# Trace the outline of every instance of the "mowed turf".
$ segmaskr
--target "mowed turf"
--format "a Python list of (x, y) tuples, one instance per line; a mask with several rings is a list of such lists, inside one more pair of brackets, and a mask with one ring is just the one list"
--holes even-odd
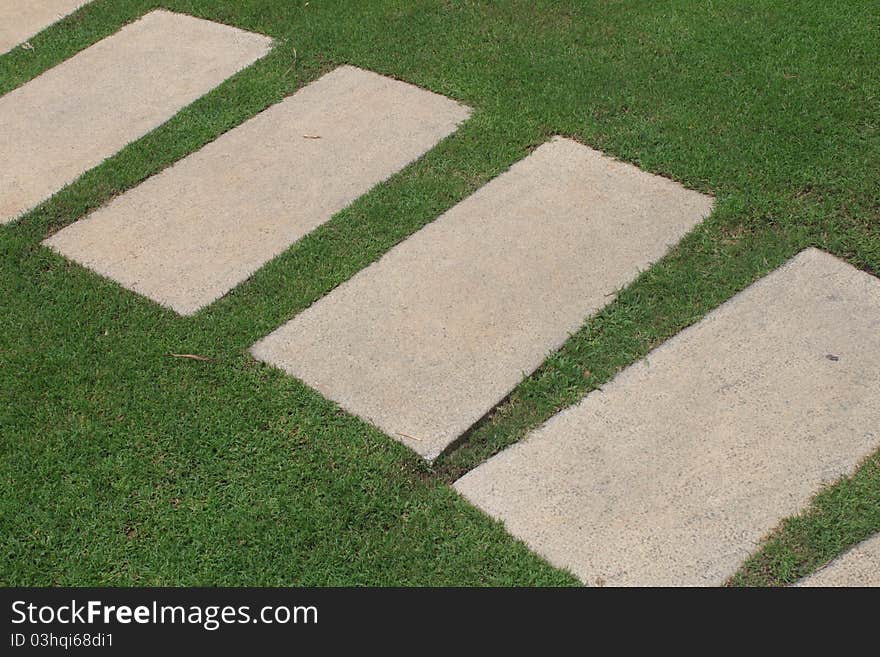
[[(447, 483), (515, 440), (808, 245), (823, 248), (876, 275), (880, 270), (880, 33), (880, 9), (875, 2), (738, 2), (426, 1), (175, 1), (99, 0), (0, 58), (0, 93), (6, 93), (158, 5), (276, 37), (276, 50), (15, 223), (0, 230), (0, 583), (24, 585), (61, 584), (574, 584), (577, 580), (545, 564), (452, 492)], [(429, 468), (415, 454), (282, 373), (252, 360), (247, 348), (555, 134), (563, 134), (717, 198), (716, 212), (658, 264), (648, 270), (466, 435), (460, 447)], [(438, 147), (308, 236), (220, 301), (188, 319), (176, 315), (54, 254), (39, 244), (44, 238), (343, 62), (401, 78), (474, 107), (473, 117)], [(826, 490), (803, 516), (785, 522), (732, 581), (741, 585), (793, 582), (880, 528), (880, 454), (874, 454), (854, 476)], [(195, 353), (211, 361), (170, 356)]]

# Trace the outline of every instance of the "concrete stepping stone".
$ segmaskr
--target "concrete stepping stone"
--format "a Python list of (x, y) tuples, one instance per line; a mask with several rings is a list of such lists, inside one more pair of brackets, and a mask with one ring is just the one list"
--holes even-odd
[(812, 575), (800, 581), (796, 586), (805, 587), (880, 587), (880, 533), (859, 544)]
[(162, 124), (180, 110), (268, 52), (271, 42), (270, 38), (193, 17), (159, 10), (152, 12), (17, 89), (0, 98), (0, 223), (9, 223), (130, 143)]
[(712, 199), (618, 161), (568, 139), (556, 138), (538, 149), (253, 347), (256, 358), (280, 367), (431, 460), (509, 393), (525, 375), (533, 371), (617, 291), (711, 212)]
[(46, 243), (58, 252), (186, 316), (224, 295), (274, 257), (375, 186), (427, 152), (469, 116), (469, 109), (454, 101), (403, 82), (349, 66), (341, 66), (272, 107), (50, 238)]
[(4, 53), (33, 36), (82, 6), (88, 3), (88, 0), (0, 0), (0, 54)]
[(853, 471), (880, 443), (880, 280), (818, 250), (808, 249), (654, 351), (578, 404), (558, 414), (523, 440), (457, 480), (454, 488), (555, 565), (569, 569), (587, 584), (632, 585), (719, 585), (726, 581), (781, 520), (802, 510), (821, 486)]

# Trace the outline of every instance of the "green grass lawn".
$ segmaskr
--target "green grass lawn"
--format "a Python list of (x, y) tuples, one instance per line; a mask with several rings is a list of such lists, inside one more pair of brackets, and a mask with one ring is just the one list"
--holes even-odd
[[(17, 223), (0, 228), (0, 579), (4, 585), (278, 585), (409, 584), (567, 585), (577, 580), (547, 565), (454, 493), (447, 484), (565, 407), (808, 245), (817, 245), (876, 275), (880, 270), (880, 11), (877, 1), (629, 0), (309, 0), (98, 0), (0, 59), (0, 94), (6, 93), (158, 5), (276, 37), (275, 51), (86, 175)], [(432, 468), (396, 442), (280, 372), (254, 362), (247, 348), (555, 134), (567, 136), (718, 198), (714, 215), (596, 316)], [(474, 107), (473, 117), (451, 138), (302, 240), (220, 301), (184, 319), (40, 247), (43, 239), (341, 63), (350, 63), (429, 88)], [(737, 585), (792, 582), (880, 528), (880, 452), (851, 477), (824, 491), (802, 517), (786, 520), (733, 580)], [(212, 361), (179, 360), (169, 353), (201, 353)]]

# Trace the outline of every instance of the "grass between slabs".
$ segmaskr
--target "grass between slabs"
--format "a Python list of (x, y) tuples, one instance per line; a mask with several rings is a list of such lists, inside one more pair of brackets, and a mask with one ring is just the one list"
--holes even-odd
[[(158, 5), (276, 37), (272, 53), (86, 175), (16, 223), (0, 228), (0, 547), (0, 582), (9, 585), (259, 585), (421, 584), (576, 585), (574, 578), (545, 564), (445, 485), (524, 434), (808, 245), (823, 248), (870, 272), (880, 272), (880, 66), (880, 9), (875, 2), (633, 2), (527, 1), (178, 1), (98, 0), (0, 58), (0, 93), (6, 93)], [(664, 259), (634, 282), (430, 469), (408, 450), (297, 382), (247, 356), (249, 346), (554, 135), (563, 134), (718, 198), (716, 212)], [(191, 318), (182, 318), (48, 251), (41, 240), (343, 62), (412, 82), (470, 105), (475, 114), (456, 134), (288, 250), (227, 296)], [(880, 455), (873, 456), (854, 476), (826, 489), (803, 516), (785, 521), (731, 582), (735, 584), (780, 584), (795, 580), (880, 528)], [(174, 358), (171, 354), (198, 354), (212, 360)]]

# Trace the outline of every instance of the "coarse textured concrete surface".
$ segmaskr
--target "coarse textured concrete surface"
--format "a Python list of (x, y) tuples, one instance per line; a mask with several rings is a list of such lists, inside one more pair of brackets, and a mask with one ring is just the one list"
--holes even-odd
[(588, 584), (631, 585), (718, 585), (727, 580), (781, 519), (801, 511), (822, 485), (852, 472), (880, 443), (880, 280), (818, 250), (808, 249), (651, 353), (573, 407), (558, 414), (523, 440), (457, 480), (455, 488), (550, 562), (570, 570)]
[(382, 181), (412, 162), (454, 131), (470, 111), (454, 101), (403, 82), (349, 66), (342, 66), (331, 72), (86, 217), (45, 241), (54, 249), (133, 290), (186, 315), (219, 298), (289, 246)]
[(859, 544), (812, 575), (800, 581), (797, 586), (806, 587), (880, 587), (880, 533)]
[(278, 366), (432, 460), (515, 387), (595, 311), (711, 211), (713, 200), (567, 139), (555, 138), (538, 149), (253, 347), (255, 357)]
[(129, 143), (152, 131), (184, 107), (267, 53), (271, 44), (270, 38), (193, 17), (159, 10), (151, 13), (0, 98), (0, 223), (9, 223)]
[(88, 0), (0, 0), (0, 54), (4, 53), (33, 36), (44, 29), (80, 7), (87, 4)]

